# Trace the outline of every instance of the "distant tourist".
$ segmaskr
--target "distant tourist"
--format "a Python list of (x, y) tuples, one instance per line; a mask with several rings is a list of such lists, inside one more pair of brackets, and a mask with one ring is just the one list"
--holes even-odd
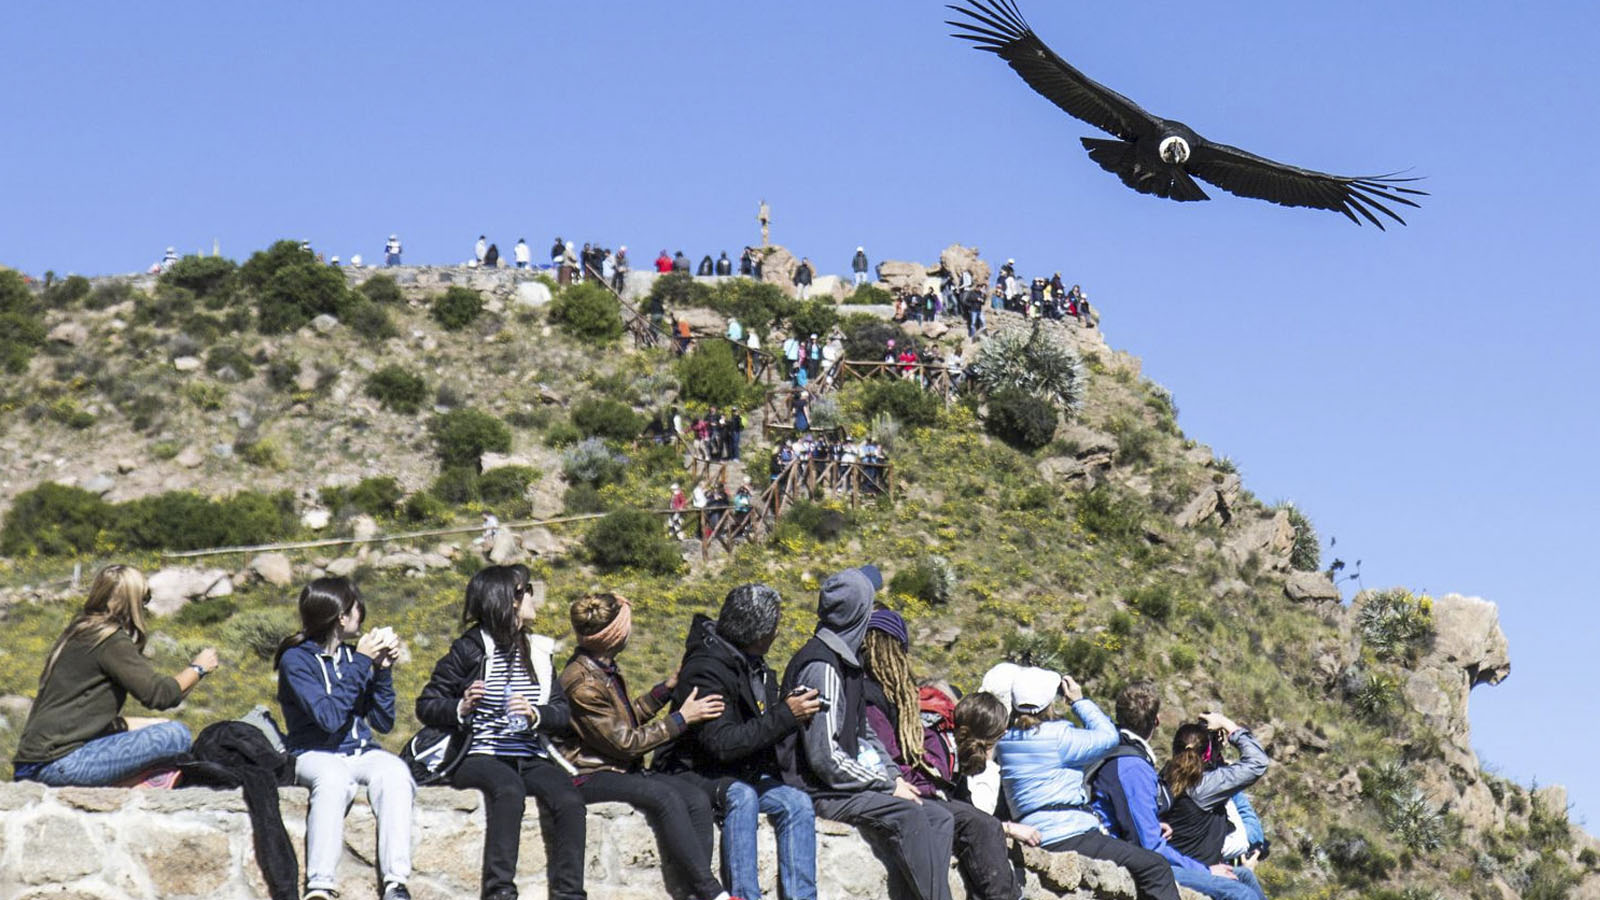
[(488, 268), (498, 268), (499, 264), (499, 251), (496, 244), (490, 244), (481, 261), (482, 266)]
[(474, 252), (476, 261), (480, 266), (485, 264), (488, 246), (485, 235), (480, 235), (475, 245)]
[(714, 262), (710, 254), (706, 254), (702, 259), (697, 268), (697, 275), (703, 277), (708, 277), (714, 275)]
[(179, 261), (179, 257), (176, 252), (175, 247), (169, 246), (166, 250), (160, 264), (160, 269), (163, 273), (169, 270)]
[(732, 261), (729, 259), (726, 251), (721, 251), (720, 255), (715, 264), (715, 274), (718, 276), (730, 276), (732, 273)]
[(807, 299), (813, 279), (813, 270), (808, 259), (803, 258), (792, 278), (792, 282), (796, 289), (798, 299), (803, 300)]
[(391, 234), (388, 239), (385, 246), (385, 266), (392, 267), (401, 265), (402, 244), (397, 234)]
[(531, 253), (524, 239), (520, 238), (514, 247), (514, 261), (516, 269), (524, 269), (528, 267), (531, 261)]
[(863, 247), (858, 246), (852, 260), (853, 284), (858, 287), (867, 282), (867, 275), (869, 268), (868, 260)]
[(672, 259), (671, 272), (678, 273), (688, 274), (690, 271), (690, 264), (689, 260), (682, 250), (676, 251)]
[(656, 271), (660, 274), (666, 274), (673, 271), (673, 259), (664, 248), (663, 248), (654, 263)]
[(754, 256), (752, 248), (747, 246), (742, 251), (739, 261), (739, 274), (744, 277), (752, 277), (754, 273)]
[(565, 244), (562, 237), (557, 236), (550, 250), (550, 264), (552, 269), (560, 269), (565, 252)]
[(190, 748), (191, 736), (184, 724), (163, 719), (121, 716), (124, 699), (130, 694), (145, 708), (160, 710), (175, 708), (204, 676), (220, 665), (215, 649), (207, 647), (173, 677), (159, 674), (143, 654), (148, 635), (145, 616), (151, 595), (145, 576), (132, 566), (112, 565), (97, 572), (81, 611), (70, 622), (52, 647), (38, 682), (38, 690), (19, 740), (13, 763), (15, 779), (36, 781), (53, 786), (110, 786), (135, 784)]
[(621, 246), (617, 250), (612, 263), (612, 285), (616, 292), (620, 294), (624, 288), (629, 269), (626, 246)]

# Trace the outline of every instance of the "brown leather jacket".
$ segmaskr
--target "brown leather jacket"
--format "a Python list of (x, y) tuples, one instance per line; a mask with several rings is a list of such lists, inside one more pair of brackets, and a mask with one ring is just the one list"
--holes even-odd
[(570, 736), (556, 740), (556, 747), (582, 776), (600, 771), (627, 772), (641, 768), (645, 754), (677, 738), (685, 729), (680, 716), (670, 714), (657, 721), (651, 721), (671, 696), (665, 691), (648, 691), (628, 703), (622, 698), (627, 688), (619, 673), (612, 677), (595, 657), (579, 650), (564, 668), (559, 679), (568, 701), (575, 740)]

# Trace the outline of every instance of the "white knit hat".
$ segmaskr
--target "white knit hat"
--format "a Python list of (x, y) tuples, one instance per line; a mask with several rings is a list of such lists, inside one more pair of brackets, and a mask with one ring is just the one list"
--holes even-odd
[(1027, 714), (1037, 714), (1050, 706), (1060, 689), (1062, 679), (1060, 674), (1049, 670), (1035, 667), (1022, 668), (1015, 674), (1011, 691), (1011, 706), (1014, 711)]
[(1017, 672), (1021, 671), (1021, 667), (1011, 662), (1001, 662), (993, 667), (984, 674), (980, 686), (980, 691), (989, 693), (1001, 700), (1009, 713), (1011, 709), (1012, 697), (1012, 686)]

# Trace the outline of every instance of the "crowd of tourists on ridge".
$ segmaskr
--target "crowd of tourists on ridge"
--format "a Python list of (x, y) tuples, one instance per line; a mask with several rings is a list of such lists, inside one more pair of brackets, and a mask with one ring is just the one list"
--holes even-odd
[[(298, 594), (299, 630), (283, 639), (273, 659), (282, 724), (213, 723), (195, 739), (180, 722), (122, 715), (126, 695), (157, 711), (176, 707), (226, 660), (209, 647), (172, 676), (157, 671), (147, 657), (149, 584), (133, 566), (113, 565), (96, 574), (83, 607), (51, 648), (14, 759), (15, 778), (56, 786), (171, 785), (224, 743), (235, 756), (275, 757), (267, 731), (288, 751), (286, 780), (309, 787), (303, 900), (335, 899), (344, 819), (363, 784), (377, 820), (376, 874), (386, 900), (410, 897), (413, 803), (419, 783), (481, 791), (485, 822), (480, 894), (490, 900), (515, 899), (522, 820), (538, 813), (552, 900), (585, 898), (586, 806), (617, 801), (640, 810), (654, 828), (663, 861), (699, 900), (759, 898), (757, 825), (763, 814), (775, 825), (780, 893), (795, 900), (817, 898), (817, 817), (854, 825), (879, 847), (897, 897), (948, 900), (951, 860), (975, 899), (1016, 900), (1022, 891), (1014, 848), (1027, 845), (1110, 860), (1131, 872), (1140, 898), (1177, 899), (1179, 884), (1216, 898), (1263, 898), (1252, 869), (1268, 846), (1242, 792), (1264, 775), (1270, 760), (1249, 730), (1218, 712), (1178, 724), (1164, 765), (1149, 742), (1160, 722), (1162, 692), (1148, 680), (1131, 680), (1116, 697), (1114, 722), (1069, 674), (998, 661), (974, 690), (920, 678), (908, 622), (882, 601), (883, 574), (871, 564), (825, 577), (816, 598), (817, 628), (779, 674), (765, 658), (782, 630), (784, 599), (767, 584), (740, 584), (727, 592), (714, 619), (698, 613), (686, 624), (681, 663), (653, 686), (634, 693), (617, 667), (633, 633), (632, 603), (617, 592), (587, 593), (567, 609), (575, 650), (557, 670), (554, 638), (529, 631), (545, 595), (524, 566), (488, 566), (464, 585), (460, 634), (435, 664), (413, 707), (424, 728), (395, 756), (376, 741), (397, 723), (393, 668), (405, 658), (393, 629), (368, 623), (361, 591), (346, 577), (318, 577)], [(267, 808), (250, 807), (257, 829), (278, 815), (270, 777)], [(721, 860), (713, 860), (713, 833), (721, 828)], [(299, 880), (293, 852), (285, 865)]]

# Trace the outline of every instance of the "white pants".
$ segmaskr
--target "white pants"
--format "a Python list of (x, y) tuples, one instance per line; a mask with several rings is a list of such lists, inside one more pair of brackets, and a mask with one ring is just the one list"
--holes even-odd
[(336, 889), (336, 868), (343, 849), (343, 820), (356, 796), (358, 785), (367, 784), (369, 802), (377, 819), (379, 875), (384, 882), (406, 883), (411, 873), (411, 822), (415, 787), (408, 767), (398, 756), (376, 748), (354, 756), (321, 751), (308, 751), (297, 756), (296, 783), (311, 788), (306, 829), (306, 889)]

